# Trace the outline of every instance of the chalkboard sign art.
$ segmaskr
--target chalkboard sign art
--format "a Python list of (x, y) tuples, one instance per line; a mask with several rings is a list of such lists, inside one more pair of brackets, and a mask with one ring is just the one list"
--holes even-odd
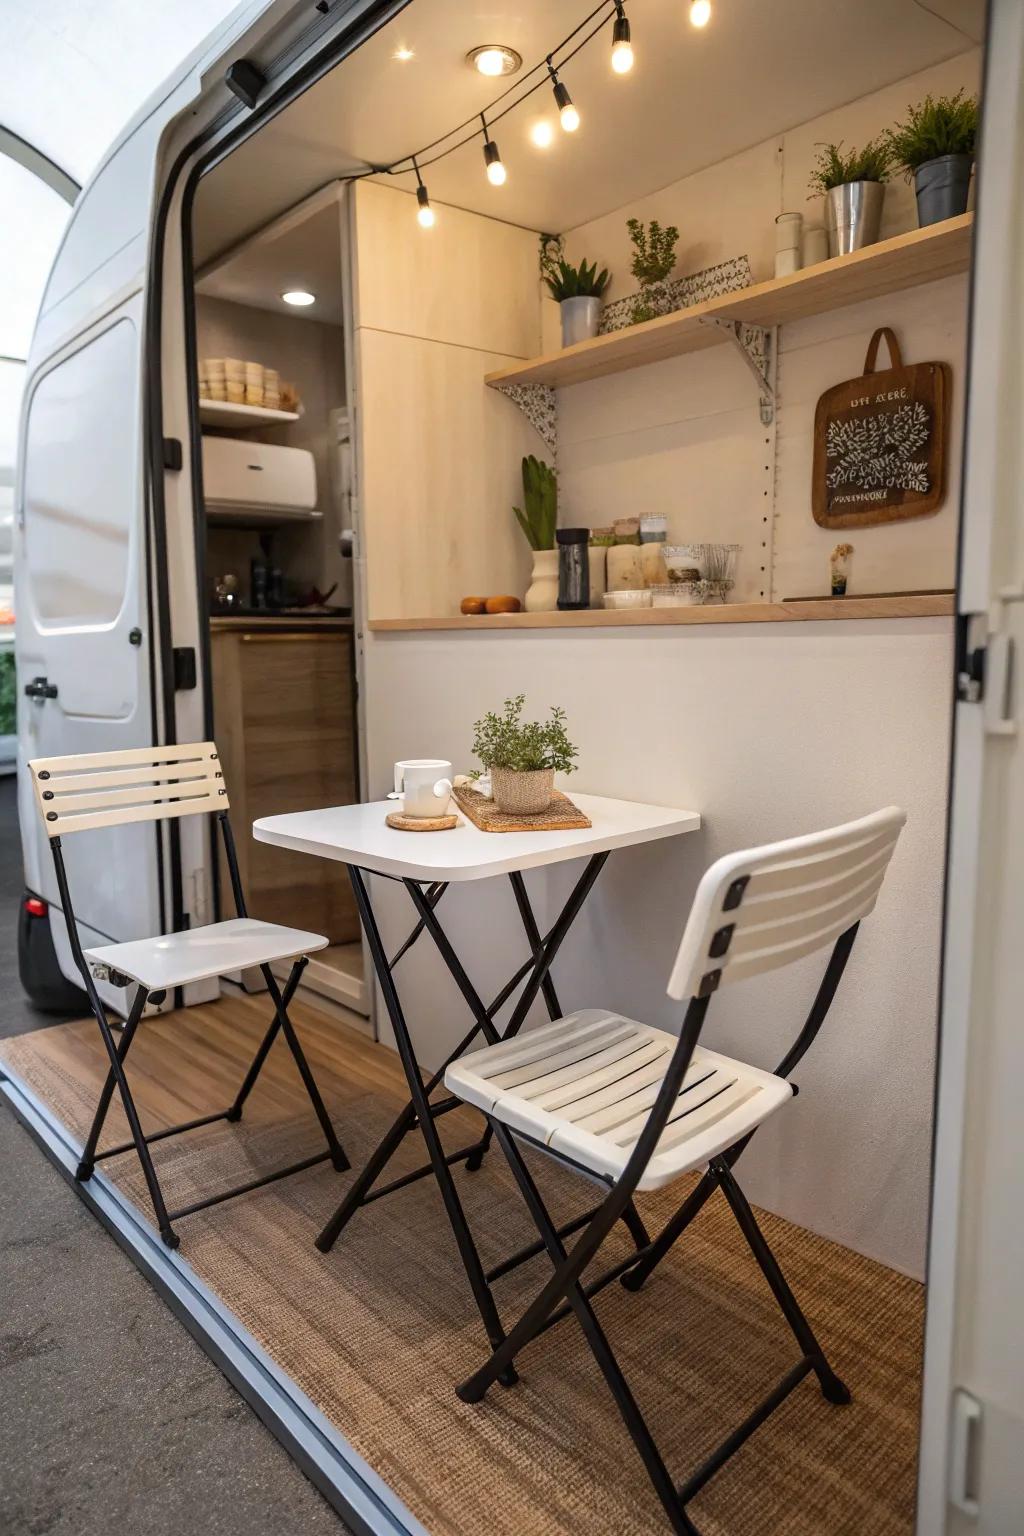
[[(946, 488), (947, 413), (950, 384), (950, 367), (938, 361), (904, 366), (896, 336), (888, 326), (873, 333), (866, 354), (864, 375), (832, 387), (821, 396), (816, 409), (812, 482), (812, 506), (815, 522), (830, 529), (870, 526), (934, 513), (942, 502)], [(879, 343), (885, 337), (892, 367), (876, 372)]]

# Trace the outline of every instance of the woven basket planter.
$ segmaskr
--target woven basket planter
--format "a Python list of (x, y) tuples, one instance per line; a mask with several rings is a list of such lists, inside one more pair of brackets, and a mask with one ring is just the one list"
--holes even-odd
[(511, 815), (530, 815), (545, 810), (550, 803), (554, 790), (554, 769), (544, 769), (524, 772), (492, 767), (490, 773), (492, 796), (499, 810)]

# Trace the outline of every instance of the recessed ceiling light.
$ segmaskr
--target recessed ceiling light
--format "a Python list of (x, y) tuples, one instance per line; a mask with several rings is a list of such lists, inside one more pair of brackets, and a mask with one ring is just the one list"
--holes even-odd
[(541, 148), (549, 148), (554, 140), (554, 131), (550, 122), (546, 119), (539, 119), (532, 126), (530, 130), (530, 138), (535, 146)]
[(513, 74), (521, 68), (523, 58), (517, 51), (504, 45), (483, 45), (470, 51), (466, 60), (482, 74), (489, 77), (497, 77)]
[(295, 307), (307, 307), (313, 305), (316, 301), (316, 295), (306, 290), (289, 290), (282, 293), (281, 297), (284, 302)]
[(392, 58), (397, 61), (406, 62), (412, 60), (415, 56), (415, 51), (411, 48), (405, 45), (400, 45), (393, 51)]

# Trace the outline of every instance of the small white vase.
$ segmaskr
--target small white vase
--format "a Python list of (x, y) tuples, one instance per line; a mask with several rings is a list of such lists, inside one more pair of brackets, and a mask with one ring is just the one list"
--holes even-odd
[(601, 302), (599, 297), (587, 296), (561, 300), (560, 309), (563, 348), (597, 336), (600, 316)]
[(533, 568), (531, 584), (525, 595), (524, 608), (526, 612), (534, 613), (556, 611), (558, 601), (558, 549), (533, 550)]

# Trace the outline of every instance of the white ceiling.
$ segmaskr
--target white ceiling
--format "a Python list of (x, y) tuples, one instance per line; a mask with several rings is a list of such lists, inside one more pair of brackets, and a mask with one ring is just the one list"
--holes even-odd
[[(609, 68), (610, 29), (605, 30), (565, 67), (564, 77), (583, 120), (574, 136), (556, 129), (553, 147), (538, 151), (527, 138), (530, 124), (542, 115), (558, 125), (548, 82), (493, 130), (509, 173), (505, 187), (495, 190), (485, 179), (480, 137), (424, 172), (431, 197), (534, 229), (565, 231), (725, 157), (972, 46), (982, 35), (985, 0), (771, 0), (715, 0), (712, 21), (702, 33), (688, 25), (686, 0), (628, 0), (636, 63), (630, 76), (615, 76)], [(219, 167), (201, 186), (196, 225), (199, 260), (224, 249), (318, 187), (363, 166), (392, 163), (489, 105), (507, 83), (486, 80), (464, 62), (470, 48), (489, 41), (510, 44), (524, 57), (520, 80), (592, 9), (587, 0), (415, 0), (390, 24)], [(415, 51), (408, 63), (392, 57), (399, 43)], [(412, 190), (411, 174), (394, 181)]]
[[(249, 241), (205, 271), (195, 286), (201, 294), (307, 319), (341, 325), (343, 320), (340, 250), (340, 209), (336, 197), (331, 193), (313, 200), (314, 207), (303, 207), (273, 223), (255, 241)], [(305, 308), (291, 307), (281, 299), (282, 292), (301, 289), (315, 294), (316, 304)]]

